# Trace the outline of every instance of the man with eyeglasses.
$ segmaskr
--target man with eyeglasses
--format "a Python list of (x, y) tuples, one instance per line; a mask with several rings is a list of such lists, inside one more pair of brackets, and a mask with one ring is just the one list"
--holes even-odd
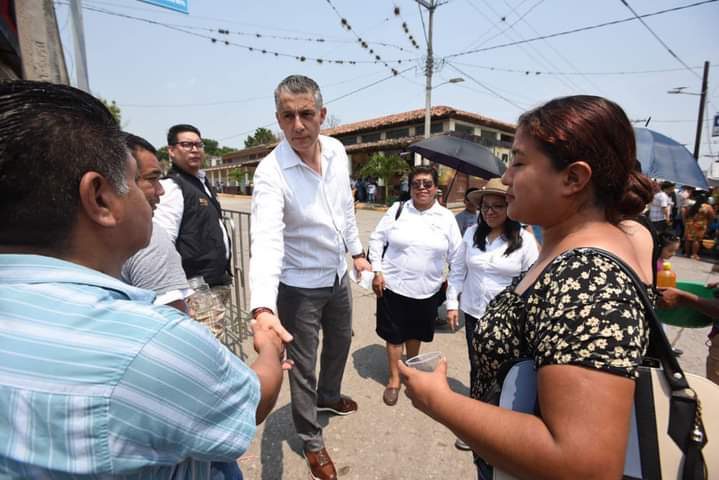
[[(304, 454), (313, 479), (332, 480), (337, 478), (335, 467), (325, 447), (317, 411), (326, 411), (339, 415), (347, 415), (357, 411), (357, 403), (341, 394), (341, 383), (350, 348), (352, 329), (352, 298), (347, 272), (346, 254), (352, 255), (354, 270), (361, 271), (372, 269), (364, 256), (358, 233), (349, 179), (348, 160), (344, 147), (339, 141), (319, 134), (326, 112), (318, 84), (308, 77), (293, 75), (284, 79), (275, 90), (276, 118), (286, 138), (259, 165), (255, 173), (252, 204), (250, 283), (252, 317), (264, 325), (283, 325), (294, 338), (287, 351), (295, 366), (289, 373), (293, 421), (303, 444)], [(323, 334), (319, 379), (315, 375), (321, 329)]]
[(188, 279), (200, 276), (225, 300), (230, 290), (223, 286), (231, 285), (230, 247), (230, 239), (222, 221), (221, 207), (215, 192), (207, 181), (206, 175), (202, 168), (204, 157), (204, 147), (199, 129), (191, 125), (181, 124), (170, 128), (167, 136), (168, 152), (172, 165), (167, 178), (161, 182), (165, 192), (155, 212), (155, 221), (169, 233), (182, 259), (182, 265)]
[[(135, 287), (151, 290), (156, 293), (155, 304), (171, 306), (187, 313), (186, 299), (193, 291), (189, 287), (186, 276), (181, 264), (181, 258), (164, 228), (153, 228), (149, 245), (136, 253), (125, 262), (121, 272), (122, 280)], [(124, 132), (126, 146), (137, 163), (136, 183), (143, 192), (150, 206), (155, 210), (164, 192), (161, 182), (162, 173), (154, 146), (139, 136)]]

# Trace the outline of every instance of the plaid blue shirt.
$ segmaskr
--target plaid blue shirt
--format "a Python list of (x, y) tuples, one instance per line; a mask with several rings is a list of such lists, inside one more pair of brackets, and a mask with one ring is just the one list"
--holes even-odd
[(202, 479), (212, 478), (210, 461), (233, 461), (247, 449), (255, 433), (255, 412), (261, 395), (256, 374), (225, 348), (204, 327), (173, 308), (151, 305), (154, 293), (126, 285), (116, 279), (79, 265), (44, 256), (0, 254), (0, 478), (142, 478)]

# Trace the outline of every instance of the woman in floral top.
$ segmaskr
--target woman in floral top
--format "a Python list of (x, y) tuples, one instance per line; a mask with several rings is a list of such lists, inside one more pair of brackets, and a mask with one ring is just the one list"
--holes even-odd
[[(622, 108), (610, 101), (593, 95), (558, 98), (520, 116), (513, 147), (514, 159), (502, 179), (507, 186), (508, 216), (523, 223), (542, 226), (544, 241), (538, 260), (490, 303), (475, 328), (471, 343), (477, 358), (470, 399), (450, 391), (446, 378), (446, 361), (430, 374), (399, 366), (413, 405), (443, 424), (470, 445), (480, 461), (479, 478), (491, 478), (491, 465), (520, 478), (621, 478), (634, 394), (636, 370), (646, 349), (648, 333), (638, 289), (616, 263), (594, 249), (608, 250), (628, 264), (648, 286), (652, 281), (652, 262), (641, 248), (647, 239), (626, 229), (624, 219), (639, 214), (652, 198), (652, 183), (637, 170), (634, 132)], [(503, 409), (481, 401), (501, 380), (498, 370), (522, 357), (532, 358), (537, 368), (539, 417)]]

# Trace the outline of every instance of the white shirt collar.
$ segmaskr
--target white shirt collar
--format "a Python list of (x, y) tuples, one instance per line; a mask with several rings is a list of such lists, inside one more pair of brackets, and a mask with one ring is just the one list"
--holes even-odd
[[(278, 162), (282, 169), (288, 169), (302, 164), (303, 162), (299, 155), (294, 150), (286, 139), (280, 143), (279, 147), (281, 154), (277, 156)], [(318, 142), (320, 143), (321, 153), (321, 158), (327, 162), (329, 162), (335, 155), (335, 151), (327, 145), (327, 137), (322, 135), (318, 136)], [(322, 162), (324, 167), (324, 162)]]
[(414, 204), (413, 200), (408, 201), (406, 205), (418, 213), (423, 214), (434, 214), (440, 211), (441, 207), (441, 206), (437, 200), (435, 198), (435, 200), (431, 207), (425, 210), (418, 210), (414, 205)]

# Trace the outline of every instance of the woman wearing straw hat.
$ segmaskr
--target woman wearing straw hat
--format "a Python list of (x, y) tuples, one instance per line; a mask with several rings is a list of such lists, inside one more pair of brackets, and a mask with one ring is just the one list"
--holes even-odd
[[(466, 337), (468, 347), (470, 367), (470, 380), (475, 377), (475, 371), (477, 360), (472, 352), (471, 341), (478, 319), (483, 316), (487, 305), (498, 293), (511, 284), (512, 279), (529, 269), (538, 257), (538, 247), (533, 235), (526, 231), (519, 222), (509, 219), (507, 215), (507, 188), (498, 177), (489, 181), (484, 187), (469, 194), (467, 199), (477, 205), (480, 214), (478, 224), (468, 228), (464, 235), (460, 253), (459, 268), (451, 269), (448, 280), (447, 300), (448, 318), (451, 323), (456, 323), (458, 316), (458, 307), (464, 312)], [(469, 450), (468, 445), (458, 438), (454, 446), (464, 450)]]

